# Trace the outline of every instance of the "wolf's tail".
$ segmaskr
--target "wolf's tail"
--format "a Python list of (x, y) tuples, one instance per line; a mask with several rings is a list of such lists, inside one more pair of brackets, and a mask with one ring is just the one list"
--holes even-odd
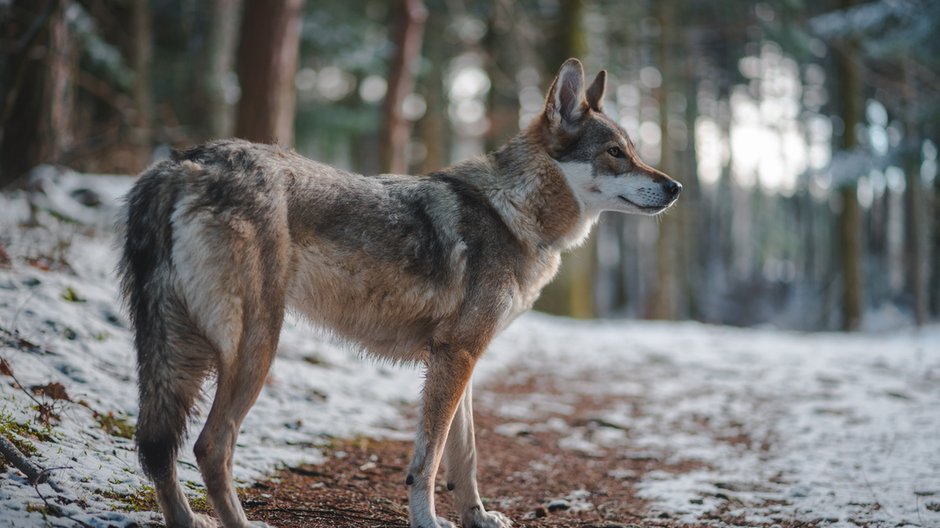
[(174, 330), (185, 311), (173, 285), (172, 248), (173, 244), (171, 217), (177, 199), (173, 178), (177, 171), (170, 161), (152, 168), (141, 177), (127, 197), (122, 219), (123, 226), (122, 254), (119, 266), (122, 291), (135, 332), (135, 345), (137, 353), (140, 410), (138, 420), (136, 439), (140, 461), (145, 473), (154, 480), (165, 478), (173, 469), (192, 406), (199, 389), (196, 373), (190, 370)]

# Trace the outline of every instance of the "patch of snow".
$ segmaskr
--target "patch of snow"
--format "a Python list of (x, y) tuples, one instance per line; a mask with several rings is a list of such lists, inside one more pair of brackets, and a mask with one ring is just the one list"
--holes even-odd
[[(574, 429), (561, 447), (583, 452), (619, 445), (626, 457), (631, 453), (660, 458), (672, 463), (695, 462), (705, 468), (685, 473), (659, 472), (646, 475), (639, 484), (640, 496), (651, 501), (653, 509), (692, 523), (724, 503), (750, 523), (798, 520), (879, 525), (940, 525), (940, 513), (925, 507), (940, 485), (940, 443), (940, 327), (856, 334), (812, 334), (714, 327), (693, 323), (615, 322), (574, 322), (531, 313), (509, 328), (492, 346), (488, 357), (498, 357), (515, 371), (544, 372), (564, 386), (566, 380), (594, 379), (589, 394), (619, 394), (621, 383), (630, 386), (629, 402), (612, 409), (606, 420), (627, 425), (630, 435), (612, 435), (605, 444), (588, 437), (584, 429)], [(494, 362), (481, 370), (499, 369)], [(639, 413), (631, 414), (632, 405), (639, 405)]]

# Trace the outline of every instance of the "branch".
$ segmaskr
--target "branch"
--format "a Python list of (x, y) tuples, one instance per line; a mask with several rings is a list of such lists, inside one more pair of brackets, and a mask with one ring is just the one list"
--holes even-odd
[(63, 491), (55, 484), (49, 480), (49, 473), (33, 463), (4, 435), (0, 435), (0, 453), (9, 462), (27, 477), (31, 485), (35, 486), (44, 483), (48, 483), (56, 492), (60, 493)]

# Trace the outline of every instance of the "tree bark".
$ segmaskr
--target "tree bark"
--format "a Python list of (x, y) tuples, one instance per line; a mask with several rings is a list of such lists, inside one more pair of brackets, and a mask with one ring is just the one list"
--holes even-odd
[[(429, 70), (423, 89), (426, 96), (428, 110), (419, 123), (419, 133), (426, 149), (426, 154), (420, 166), (420, 172), (424, 174), (441, 169), (449, 163), (448, 142), (450, 132), (446, 109), (447, 103), (444, 86), (444, 65), (448, 57), (441, 45), (428, 47), (426, 57), (429, 64)], [(427, 20), (427, 38), (429, 42), (443, 42), (446, 21), (446, 17), (431, 12)]]
[(243, 17), (238, 62), (238, 74), (241, 87), (241, 98), (238, 106), (236, 136), (253, 141), (279, 144), (289, 146), (293, 144), (293, 133), (295, 98), (294, 78), (298, 62), (303, 0), (286, 0), (275, 2), (268, 2), (264, 0), (247, 0)]
[(141, 170), (149, 164), (152, 156), (153, 128), (153, 106), (151, 65), (153, 56), (152, 27), (152, 19), (148, 0), (134, 0), (132, 7), (132, 23), (134, 34), (132, 63), (135, 71), (135, 78), (133, 90), (133, 98), (135, 105), (136, 117), (134, 125), (134, 141), (137, 151), (138, 162)]
[[(580, 318), (589, 318), (597, 315), (594, 299), (594, 276), (597, 269), (597, 232), (596, 228), (582, 246), (564, 255), (558, 276), (544, 290), (536, 305), (536, 309), (552, 313)], [(558, 19), (559, 25), (553, 33), (555, 37), (548, 47), (549, 70), (554, 74), (565, 60), (570, 57), (585, 58), (587, 51), (583, 20), (584, 0), (562, 0), (560, 4), (561, 14)], [(588, 74), (585, 82), (590, 83), (593, 78)]]
[(74, 70), (77, 63), (77, 46), (73, 45), (65, 13), (70, 0), (22, 1), (15, 2), (10, 10), (18, 15), (14, 23), (20, 32), (12, 36), (24, 45), (13, 52), (4, 75), (8, 78), (7, 95), (0, 118), (0, 128), (3, 132), (0, 147), (0, 186), (6, 186), (18, 180), (39, 163), (58, 163), (71, 147), (74, 95)]
[(911, 75), (909, 59), (903, 59), (903, 65), (905, 74), (904, 85), (905, 113), (905, 147), (903, 167), (906, 175), (905, 198), (905, 252), (906, 260), (905, 271), (907, 292), (910, 296), (916, 325), (921, 326), (926, 323), (928, 313), (929, 281), (927, 266), (927, 227), (926, 202), (925, 195), (930, 191), (923, 185), (920, 175), (920, 133), (916, 122), (917, 118), (915, 106), (917, 102), (914, 83)]
[(231, 104), (225, 97), (225, 77), (231, 72), (234, 65), (238, 31), (239, 16), (243, 0), (213, 0), (211, 9), (212, 13), (208, 36), (208, 60), (209, 66), (205, 81), (207, 87), (206, 94), (209, 109), (209, 135), (216, 138), (230, 136), (232, 128)]
[(411, 124), (403, 114), (402, 106), (405, 98), (414, 91), (417, 64), (420, 57), (424, 26), (427, 15), (427, 10), (422, 0), (399, 0), (397, 7), (391, 11), (399, 13), (394, 41), (395, 51), (389, 66), (386, 97), (383, 106), (383, 118), (379, 138), (383, 173), (404, 173), (408, 171), (407, 150), (411, 132)]
[(848, 331), (860, 330), (862, 314), (861, 259), (861, 228), (860, 209), (857, 197), (857, 186), (853, 184), (845, 184), (838, 189), (842, 208), (839, 217), (839, 243), (841, 259), (843, 282), (842, 309), (843, 313), (842, 329)]
[[(842, 329), (848, 331), (860, 330), (863, 306), (862, 277), (861, 224), (860, 206), (857, 197), (857, 181), (853, 179), (849, 181), (840, 182), (838, 190), (842, 205), (838, 223), (838, 235), (842, 281)], [(845, 128), (838, 144), (839, 150), (849, 152), (859, 147), (855, 130), (860, 121), (862, 113), (861, 98), (862, 89), (859, 69), (855, 61), (858, 56), (856, 52), (857, 46), (850, 41), (836, 56), (840, 90), (841, 116)], [(857, 3), (857, 0), (843, 0), (842, 7), (846, 9)]]
[[(680, 235), (680, 217), (672, 211), (662, 215), (656, 247), (656, 261), (657, 281), (649, 303), (649, 317), (655, 319), (675, 319), (678, 315), (678, 302), (680, 285), (678, 256), (678, 246)], [(676, 168), (675, 155), (670, 144), (668, 127), (670, 112), (666, 85), (672, 81), (674, 69), (672, 62), (673, 58), (671, 46), (675, 44), (674, 36), (675, 6), (672, 0), (662, 0), (656, 4), (656, 17), (659, 23), (660, 29), (657, 51), (657, 65), (662, 75), (663, 83), (656, 91), (656, 96), (659, 106), (659, 116), (661, 135), (661, 152), (659, 168), (667, 174), (673, 174)]]
[(931, 278), (930, 276), (931, 290), (930, 308), (931, 314), (935, 317), (940, 317), (940, 263), (940, 230), (940, 177), (935, 177), (933, 182), (932, 199), (932, 234), (931, 253), (928, 258), (928, 262), (932, 263), (930, 268)]
[[(670, 174), (683, 184), (683, 200), (678, 203), (673, 214), (677, 215), (681, 225), (680, 243), (678, 249), (679, 261), (682, 271), (681, 295), (686, 300), (682, 304), (684, 316), (700, 321), (704, 316), (703, 305), (704, 263), (705, 249), (708, 232), (707, 226), (702, 225), (701, 219), (707, 210), (698, 178), (698, 155), (695, 139), (696, 121), (699, 115), (698, 98), (698, 82), (695, 65), (698, 61), (698, 56), (692, 57), (687, 56), (681, 69), (682, 73), (681, 83), (686, 101), (686, 106), (683, 116), (686, 127), (686, 142), (681, 171)], [(700, 45), (694, 38), (687, 34), (683, 41), (688, 50), (701, 49)]]
[(497, 1), (492, 4), (490, 15), (487, 21), (487, 31), (482, 44), (486, 51), (486, 71), (492, 85), (487, 95), (487, 118), (489, 126), (485, 138), (485, 147), (488, 152), (497, 149), (515, 134), (519, 127), (519, 102), (518, 95), (519, 87), (515, 77), (507, 72), (519, 72), (519, 50), (513, 44), (512, 40), (515, 23), (511, 16), (510, 7), (507, 2)]

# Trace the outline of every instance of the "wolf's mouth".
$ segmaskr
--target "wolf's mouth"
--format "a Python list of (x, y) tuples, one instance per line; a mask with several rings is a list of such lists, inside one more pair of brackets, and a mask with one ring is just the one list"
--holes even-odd
[(659, 211), (665, 208), (667, 206), (643, 206), (637, 203), (622, 195), (618, 195), (618, 198), (631, 205), (645, 212), (654, 212)]

